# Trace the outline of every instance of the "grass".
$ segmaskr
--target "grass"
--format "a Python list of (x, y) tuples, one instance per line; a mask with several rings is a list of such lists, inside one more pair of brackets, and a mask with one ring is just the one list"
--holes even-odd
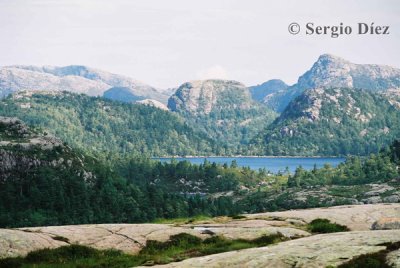
[(54, 249), (43, 249), (29, 253), (25, 258), (9, 258), (0, 260), (0, 268), (67, 268), (119, 268), (146, 265), (165, 264), (170, 262), (179, 261), (189, 258), (254, 247), (260, 247), (287, 240), (282, 234), (277, 234), (260, 237), (254, 240), (246, 240), (242, 239), (230, 240), (217, 236), (210, 237), (204, 240), (190, 234), (183, 233), (173, 236), (167, 242), (148, 241), (146, 247), (143, 248), (138, 255), (129, 255), (119, 251), (113, 250), (99, 250), (80, 245), (73, 245), (65, 246)]
[(315, 219), (308, 224), (307, 227), (308, 230), (313, 233), (327, 233), (342, 232), (349, 231), (349, 230), (346, 226), (334, 223), (332, 223), (327, 219)]
[(180, 218), (166, 219), (162, 218), (158, 219), (155, 220), (154, 223), (161, 224), (186, 224), (204, 221), (209, 221), (213, 220), (213, 218), (209, 216), (203, 215), (199, 215), (197, 216), (196, 216), (188, 218)]

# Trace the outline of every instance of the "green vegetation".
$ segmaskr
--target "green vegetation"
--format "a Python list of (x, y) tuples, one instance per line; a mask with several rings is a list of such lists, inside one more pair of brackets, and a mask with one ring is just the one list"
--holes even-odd
[(156, 219), (152, 222), (159, 224), (193, 224), (198, 222), (207, 221), (211, 221), (212, 219), (212, 217), (204, 215), (197, 215), (193, 217), (171, 218), (170, 219), (162, 218)]
[(34, 267), (53, 268), (57, 267), (66, 268), (73, 268), (84, 267), (88, 268), (101, 267), (117, 268), (145, 265), (164, 264), (189, 258), (254, 247), (260, 247), (286, 240), (287, 238), (280, 234), (265, 236), (252, 240), (245, 240), (241, 239), (235, 240), (229, 240), (216, 236), (211, 237), (204, 240), (188, 234), (182, 233), (171, 237), (167, 242), (148, 241), (146, 245), (138, 255), (128, 255), (115, 250), (98, 250), (84, 246), (78, 245), (65, 246), (55, 249), (46, 249), (35, 251), (30, 253), (24, 258), (9, 258), (0, 260), (0, 268), (25, 268)]
[[(30, 97), (22, 97), (22, 93), (16, 98), (12, 96), (0, 101), (0, 114), (4, 116), (15, 116), (29, 124), (37, 126), (62, 139), (75, 148), (84, 149), (87, 153), (114, 154), (132, 154), (152, 156), (191, 155), (299, 155), (304, 156), (327, 155), (358, 155), (367, 156), (378, 151), (400, 135), (400, 111), (388, 102), (388, 98), (381, 94), (355, 89), (325, 89), (321, 96), (311, 90), (307, 91), (291, 102), (284, 112), (273, 122), (277, 114), (266, 107), (253, 102), (243, 94), (243, 89), (223, 91), (209, 113), (193, 113), (180, 108), (174, 113), (147, 106), (121, 102), (64, 92), (55, 95), (40, 93), (34, 94)], [(314, 105), (317, 99), (321, 101), (321, 107)], [(30, 103), (30, 108), (24, 108), (26, 103)], [(208, 103), (200, 103), (202, 107)]]
[(386, 254), (382, 254), (382, 252), (380, 252), (376, 253), (364, 254), (352, 259), (352, 260), (346, 263), (339, 266), (337, 267), (344, 268), (366, 268), (364, 267), (373, 268), (390, 268), (393, 266), (389, 266), (386, 262), (385, 258)]
[[(252, 100), (250, 92), (245, 86), (235, 81), (219, 80), (204, 80), (206, 81), (189, 82), (180, 86), (170, 98), (168, 105), (171, 110), (180, 114), (191, 127), (197, 130), (216, 142), (216, 147), (213, 153), (219, 155), (246, 154), (248, 145), (251, 139), (262, 130), (270, 124), (277, 114), (267, 107)], [(197, 97), (196, 92), (202, 92)]]
[[(0, 181), (0, 227), (8, 227), (77, 224), (113, 222), (118, 223), (151, 222), (158, 218), (192, 217), (203, 214), (211, 216), (233, 214), (238, 213), (230, 197), (209, 198), (202, 192), (185, 192), (188, 185), (173, 184), (182, 178), (174, 173), (157, 180), (149, 176), (149, 181), (140, 182), (140, 178), (145, 174), (139, 172), (126, 178), (120, 176), (101, 164), (94, 161), (91, 166), (85, 161), (85, 171), (80, 167), (65, 169), (63, 165), (58, 167), (42, 166), (34, 167), (28, 171), (24, 170), (15, 170), (12, 174), (13, 179)], [(203, 190), (215, 191), (215, 189), (229, 189), (239, 183), (235, 178), (227, 177), (213, 183), (214, 189), (208, 187)], [(164, 164), (156, 163), (154, 168), (144, 169), (145, 172), (158, 172), (163, 175), (165, 169), (178, 172), (183, 170), (173, 164)], [(217, 172), (212, 176), (206, 173), (203, 178), (216, 178), (221, 173)], [(196, 182), (197, 177), (186, 177), (188, 182)], [(85, 178), (85, 174), (93, 174), (90, 179)], [(175, 190), (171, 190), (173, 185), (177, 185)]]
[(114, 267), (118, 268), (127, 267), (131, 267), (138, 264), (131, 255), (128, 255), (116, 250), (98, 250), (84, 246), (78, 245), (72, 245), (68, 246), (65, 246), (54, 249), (44, 249), (31, 252), (24, 258), (21, 257), (17, 258), (8, 258), (0, 260), (0, 268), (31, 268), (35, 267), (48, 268), (54, 268), (58, 267), (67, 268), (74, 268), (85, 267), (89, 268), (100, 267)]
[(345, 226), (339, 224), (333, 223), (332, 223), (327, 219), (314, 219), (314, 220), (310, 222), (307, 226), (307, 228), (310, 232), (315, 233), (327, 233), (342, 232), (349, 231), (349, 229)]
[(232, 109), (223, 109), (219, 110), (215, 109), (209, 114), (205, 115), (195, 115), (188, 113), (180, 113), (185, 118), (187, 123), (193, 128), (202, 133), (210, 139), (215, 141), (217, 145), (215, 152), (216, 155), (248, 154), (248, 145), (254, 136), (256, 135), (272, 122), (276, 115), (275, 113), (263, 106), (255, 104), (250, 110)]
[[(28, 97), (15, 98), (12, 96), (0, 101), (0, 116), (17, 117), (28, 124), (44, 129), (49, 133), (60, 138), (75, 148), (82, 149), (91, 154), (133, 154), (151, 156), (199, 155), (223, 155), (238, 154), (246, 152), (246, 146), (255, 135), (269, 124), (276, 115), (266, 107), (256, 104), (248, 110), (234, 109), (228, 109), (214, 110), (208, 115), (193, 116), (185, 113), (178, 114), (143, 105), (127, 103), (66, 92), (56, 94), (38, 93)], [(229, 105), (224, 102), (232, 102), (235, 96), (228, 95), (216, 105)], [(21, 105), (30, 103), (30, 108), (22, 108)]]
[[(151, 156), (208, 154), (213, 152), (214, 143), (204, 135), (197, 132), (187, 125), (181, 117), (172, 113), (144, 105), (136, 105), (70, 93), (65, 92), (56, 95), (34, 94), (30, 97), (14, 98), (12, 96), (0, 101), (0, 116), (17, 117), (26, 123), (43, 129), (61, 139), (74, 147), (90, 153), (100, 153), (106, 155), (110, 153), (128, 154), (132, 153)], [(31, 108), (25, 109), (20, 107), (25, 103), (30, 103)]]
[(358, 256), (343, 264), (338, 266), (340, 268), (362, 268), (366, 267), (371, 268), (388, 268), (393, 267), (387, 264), (386, 259), (387, 254), (400, 248), (400, 242), (395, 242), (397, 243), (387, 243), (382, 245), (382, 246), (386, 246), (386, 249), (375, 253), (365, 254)]
[[(305, 170), (301, 167), (297, 168), (293, 176), (290, 176), (288, 180), (288, 187), (304, 187), (320, 185), (360, 185), (375, 182), (386, 182), (395, 179), (399, 176), (397, 165), (392, 155), (395, 152), (383, 151), (376, 155), (373, 154), (368, 158), (364, 160), (358, 157), (351, 157), (337, 167), (333, 168), (327, 165), (320, 169), (314, 169), (310, 171)], [(400, 143), (396, 142), (394, 146), (399, 146)]]
[[(130, 223), (151, 222), (157, 219), (194, 218), (199, 215), (208, 217), (277, 210), (350, 204), (366, 188), (365, 183), (388, 182), (399, 177), (397, 166), (399, 164), (400, 142), (396, 141), (391, 147), (366, 159), (350, 158), (344, 163), (335, 168), (327, 166), (309, 171), (299, 168), (294, 175), (284, 174), (271, 175), (265, 170), (254, 171), (247, 168), (239, 168), (235, 162), (230, 165), (220, 165), (206, 161), (200, 165), (194, 165), (187, 161), (179, 162), (173, 159), (170, 163), (155, 161), (141, 157), (116, 156), (112, 154), (93, 157), (83, 151), (73, 149), (61, 143), (51, 149), (45, 149), (37, 145), (25, 146), (23, 150), (20, 144), (1, 146), (0, 153), (10, 160), (5, 169), (0, 170), (0, 227), (12, 227), (98, 223)], [(1, 134), (7, 133), (9, 139), (18, 140), (22, 137), (42, 137), (38, 130), (36, 134), (20, 123), (3, 126)], [(360, 186), (350, 188), (346, 191), (340, 191), (340, 185)], [(318, 192), (323, 186), (334, 186), (322, 190)], [(9, 131), (15, 127), (20, 130), (16, 132)], [(9, 163), (14, 163), (11, 168), (7, 167)], [(326, 196), (327, 191), (334, 195)], [(306, 193), (311, 188), (310, 194)]]
[[(51, 149), (45, 149), (36, 144), (21, 150), (20, 144), (1, 146), (0, 153), (16, 165), (0, 171), (0, 176), (5, 179), (0, 180), (0, 227), (13, 227), (97, 223), (125, 223), (150, 222), (160, 218), (189, 218), (198, 215), (212, 216), (225, 215), (233, 215), (241, 213), (234, 204), (233, 198), (228, 196), (212, 197), (214, 193), (239, 190), (240, 185), (248, 187), (256, 187), (257, 183), (267, 177), (265, 171), (256, 172), (246, 168), (239, 168), (234, 165), (218, 165), (206, 161), (200, 165), (193, 165), (188, 162), (171, 161), (170, 163), (162, 163), (144, 158), (133, 157), (129, 158), (108, 157), (109, 165), (101, 158), (90, 157), (86, 153), (74, 150), (64, 145), (58, 145)], [(32, 135), (29, 129), (22, 125), (21, 129), (25, 129), (25, 135)], [(19, 124), (9, 124), (3, 132)], [(12, 137), (17, 140), (19, 134)]]
[(286, 176), (286, 180), (278, 176), (274, 176), (269, 182), (268, 187), (258, 187), (240, 197), (235, 204), (239, 211), (250, 213), (256, 213), (266, 211), (272, 211), (292, 209), (303, 209), (317, 207), (326, 207), (340, 205), (354, 204), (354, 201), (361, 201), (369, 197), (365, 195), (371, 188), (370, 183), (378, 184), (385, 183), (395, 188), (385, 192), (380, 195), (381, 199), (390, 195), (399, 189), (400, 168), (400, 141), (396, 140), (388, 148), (384, 149), (379, 153), (366, 158), (354, 157), (349, 157), (346, 161), (335, 168), (327, 165), (319, 169), (315, 168), (308, 171), (299, 166), (293, 175)]

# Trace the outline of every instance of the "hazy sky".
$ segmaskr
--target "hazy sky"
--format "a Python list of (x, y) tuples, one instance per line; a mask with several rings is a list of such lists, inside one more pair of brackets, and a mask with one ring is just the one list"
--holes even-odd
[[(369, 63), (384, 64), (400, 67), (400, 0), (388, 0), (331, 1), (323, 0), (279, 0), (273, 1), (259, 0), (130, 0), (53, 0), (0, 0), (0, 65), (24, 64), (35, 65), (86, 65), (129, 76), (159, 88), (174, 87), (188, 80), (208, 78), (224, 78), (237, 80), (251, 86), (273, 78), (279, 78), (290, 84), (295, 83), (298, 77), (308, 69), (321, 53), (331, 53), (357, 63)], [(302, 32), (296, 36), (288, 33), (288, 24), (298, 22), (302, 28), (308, 22), (313, 22), (317, 25), (337, 25), (342, 22), (353, 27), (353, 31), (357, 30), (356, 23), (360, 22), (390, 25), (390, 35), (356, 35), (344, 36), (334, 39), (329, 36), (307, 36)]]

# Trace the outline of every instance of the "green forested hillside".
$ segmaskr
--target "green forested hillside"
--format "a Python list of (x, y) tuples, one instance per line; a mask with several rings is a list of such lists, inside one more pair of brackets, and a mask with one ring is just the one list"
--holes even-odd
[[(237, 189), (245, 176), (238, 169), (213, 165), (209, 162), (199, 166), (194, 166), (187, 163), (161, 163), (141, 158), (133, 158), (129, 160), (109, 159), (114, 165), (106, 165), (98, 159), (88, 156), (85, 152), (68, 147), (60, 140), (38, 130), (34, 131), (17, 119), (0, 117), (0, 227), (32, 226), (95, 223), (147, 222), (159, 218), (187, 217), (200, 214), (215, 215), (229, 214), (235, 210), (231, 199), (222, 197), (214, 199), (204, 198), (199, 196), (223, 190), (228, 191)], [(189, 187), (197, 184), (200, 187)]]
[(276, 114), (265, 108), (257, 106), (247, 110), (226, 110), (214, 111), (207, 115), (198, 115), (184, 114), (185, 119), (188, 124), (199, 131), (218, 144), (215, 151), (216, 155), (248, 155), (248, 145), (257, 133), (261, 132), (264, 128), (270, 124), (275, 116)]
[(148, 106), (128, 104), (104, 99), (64, 92), (55, 94), (42, 94), (38, 93), (32, 94), (28, 92), (15, 95), (0, 101), (0, 115), (17, 117), (29, 124), (37, 126), (54, 135), (61, 138), (76, 148), (81, 148), (87, 151), (114, 153), (133, 153), (153, 156), (172, 155), (184, 155), (207, 154), (213, 151), (214, 143), (203, 134), (200, 134), (187, 125), (182, 118), (175, 114)]
[[(17, 119), (0, 117), (0, 227), (34, 226), (97, 223), (119, 223), (148, 222), (160, 218), (189, 217), (197, 215), (233, 215), (244, 212), (258, 212), (268, 210), (314, 207), (336, 204), (347, 204), (370, 197), (364, 192), (373, 188), (365, 183), (381, 184), (390, 183), (381, 198), (394, 198), (400, 186), (398, 179), (399, 173), (400, 145), (398, 141), (385, 151), (366, 159), (352, 158), (336, 168), (328, 167), (306, 171), (300, 167), (294, 175), (284, 174), (270, 175), (265, 170), (255, 171), (245, 168), (238, 168), (233, 162), (231, 166), (206, 162), (200, 165), (193, 165), (188, 162), (180, 162), (162, 163), (139, 157), (110, 158), (107, 165), (99, 159), (89, 156), (85, 152), (71, 148), (55, 137), (50, 136), (38, 129), (33, 131)], [(339, 190), (333, 185), (347, 185)], [(303, 192), (311, 186), (312, 193)]]
[(368, 155), (391, 143), (391, 141), (400, 135), (400, 110), (390, 103), (386, 97), (380, 94), (362, 90), (341, 88), (339, 89), (320, 89), (308, 90), (291, 102), (281, 115), (254, 140), (250, 150), (258, 154), (275, 155), (300, 155), (304, 156), (323, 155), (337, 156), (342, 155)]

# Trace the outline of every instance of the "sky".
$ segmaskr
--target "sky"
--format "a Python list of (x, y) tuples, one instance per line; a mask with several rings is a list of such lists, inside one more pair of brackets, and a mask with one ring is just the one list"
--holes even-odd
[[(214, 78), (238, 80), (248, 86), (259, 84), (270, 79), (281, 79), (289, 84), (294, 84), (300, 75), (310, 68), (321, 54), (328, 53), (336, 55), (356, 63), (373, 63), (400, 67), (400, 0), (339, 0), (335, 1), (321, 0), (240, 0), (103, 0), (0, 0), (0, 66), (19, 64), (30, 65), (85, 65), (128, 76), (159, 88), (172, 88), (190, 80)], [(306, 23), (323, 26), (347, 25), (352, 27), (354, 32), (358, 31), (357, 23), (378, 25), (389, 25), (389, 35), (359, 35), (354, 33), (333, 38), (329, 35), (306, 35), (304, 31)], [(300, 33), (296, 35), (289, 34), (288, 25), (294, 22), (300, 24)]]

